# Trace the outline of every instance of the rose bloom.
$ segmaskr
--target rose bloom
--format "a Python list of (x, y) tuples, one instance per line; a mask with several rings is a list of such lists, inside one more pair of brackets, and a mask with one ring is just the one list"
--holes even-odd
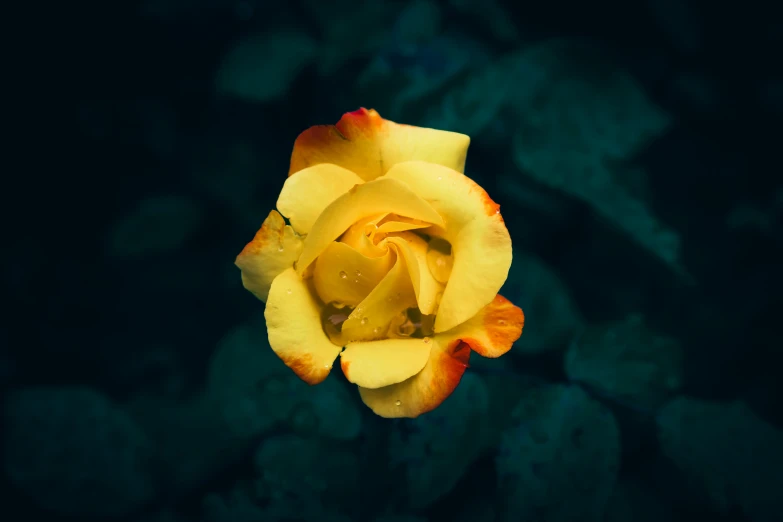
[(305, 131), (295, 140), (288, 177), (277, 200), (277, 211), (272, 210), (257, 233), (236, 259), (245, 288), (266, 303), (265, 315), (271, 349), (305, 382), (317, 385), (327, 377), (338, 355), (345, 378), (358, 386), (363, 402), (382, 417), (415, 417), (436, 408), (454, 391), (467, 367), (471, 350), (491, 359), (503, 355), (521, 335), (524, 322), (523, 311), (498, 294), (512, 263), (512, 242), (497, 205), (481, 187), (463, 174), (470, 137), (461, 134), (398, 124), (384, 119), (374, 110), (361, 109), (344, 115), (335, 126), (315, 126)]

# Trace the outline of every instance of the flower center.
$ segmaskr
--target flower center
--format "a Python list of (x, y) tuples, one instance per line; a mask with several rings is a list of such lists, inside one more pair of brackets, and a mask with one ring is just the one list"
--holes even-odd
[(417, 305), (417, 299), (406, 264), (412, 261), (401, 256), (395, 243), (403, 240), (409, 243), (406, 253), (413, 252), (417, 260), (426, 256), (426, 262), (433, 278), (442, 283), (447, 282), (453, 263), (450, 244), (443, 239), (432, 238), (423, 233), (431, 224), (392, 214), (382, 214), (356, 221), (336, 242), (331, 244), (316, 260), (313, 276), (316, 294), (324, 305), (321, 318), (324, 331), (334, 344), (344, 346), (350, 342), (394, 338), (425, 338), (433, 335), (435, 315), (423, 315)]

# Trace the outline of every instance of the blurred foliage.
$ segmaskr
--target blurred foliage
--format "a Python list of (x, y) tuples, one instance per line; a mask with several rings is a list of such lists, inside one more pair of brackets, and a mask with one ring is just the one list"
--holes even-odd
[[(41, 160), (44, 176), (23, 174), (8, 194), (35, 194), (35, 200), (11, 219), (1, 274), (11, 313), (0, 333), (0, 389), (3, 393), (2, 476), (9, 495), (5, 510), (21, 519), (242, 522), (294, 520), (400, 522), (604, 521), (783, 520), (778, 492), (783, 481), (783, 428), (779, 317), (783, 258), (783, 191), (779, 152), (781, 119), (780, 16), (759, 4), (725, 7), (698, 1), (512, 3), (499, 0), (386, 0), (378, 1), (146, 0), (134, 3), (64, 6), (68, 14), (35, 33), (50, 42), (24, 75), (33, 101), (25, 119), (38, 125), (28, 167)], [(390, 120), (468, 133), (473, 138), (466, 171), (499, 202), (514, 242), (514, 262), (502, 293), (526, 311), (525, 332), (508, 356), (494, 361), (474, 357), (460, 387), (439, 409), (414, 420), (387, 421), (370, 414), (337, 371), (316, 388), (299, 381), (269, 349), (260, 303), (243, 290), (232, 260), (276, 203), (296, 134), (310, 125), (330, 123), (359, 106), (373, 107)]]

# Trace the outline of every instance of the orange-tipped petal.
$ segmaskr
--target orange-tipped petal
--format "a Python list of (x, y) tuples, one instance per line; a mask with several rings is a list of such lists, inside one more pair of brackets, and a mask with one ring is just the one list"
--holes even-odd
[(299, 278), (292, 267), (277, 276), (271, 286), (265, 310), (265, 315), (270, 345), (279, 358), (304, 381), (312, 385), (322, 382), (328, 375), (336, 358), (342, 349), (331, 342), (324, 331), (321, 320), (321, 307), (304, 280)]
[[(524, 323), (523, 311), (498, 294), (493, 301), (468, 321), (451, 330), (435, 335), (430, 341), (433, 345), (428, 362), (419, 373), (401, 383), (374, 389), (360, 385), (360, 395), (365, 404), (382, 417), (414, 417), (432, 410), (441, 404), (455, 389), (467, 366), (471, 349), (485, 357), (498, 357), (507, 352), (521, 335)], [(351, 365), (348, 371), (354, 371)]]
[(440, 335), (448, 337), (456, 337), (466, 343), (481, 356), (491, 358), (497, 358), (508, 352), (511, 348), (514, 342), (520, 338), (524, 325), (524, 314), (521, 308), (517, 307), (504, 297), (498, 294), (493, 301), (472, 318), (453, 329)]
[(499, 207), (482, 188), (469, 178), (452, 169), (420, 161), (411, 161), (394, 166), (383, 179), (389, 178), (401, 181), (420, 197), (429, 202), (442, 218), (445, 224), (443, 230), (432, 230), (433, 234), (441, 236), (452, 245), (453, 265), (439, 305), (435, 326), (435, 332), (444, 332), (468, 320), (494, 299), (506, 279), (512, 260), (512, 246), (510, 236), (499, 211)]
[(341, 367), (347, 379), (351, 382), (365, 388), (375, 389), (399, 383), (419, 373), (424, 367), (429, 359), (432, 343), (431, 339), (388, 339), (370, 342), (349, 343), (341, 354)]
[(363, 108), (343, 115), (336, 125), (322, 125), (312, 127), (300, 134), (295, 143), (291, 159), (289, 176), (307, 167), (323, 163), (332, 163), (349, 169), (365, 180), (373, 180), (383, 175), (397, 163), (413, 160), (420, 160), (443, 165), (463, 173), (470, 138), (466, 135), (445, 131), (398, 124), (382, 118), (376, 111)]
[(244, 287), (261, 300), (266, 301), (272, 281), (284, 270), (291, 267), (298, 258), (302, 250), (302, 240), (295, 232), (291, 226), (286, 225), (284, 220), (278, 212), (272, 210), (251, 242), (249, 242), (237, 257), (235, 263), (240, 270)]
[(458, 340), (447, 342), (443, 339), (433, 338), (429, 359), (423, 369), (416, 375), (400, 383), (375, 389), (359, 387), (360, 395), (364, 403), (380, 416), (388, 418), (413, 418), (437, 408), (457, 387), (468, 365), (470, 350), (468, 345)]

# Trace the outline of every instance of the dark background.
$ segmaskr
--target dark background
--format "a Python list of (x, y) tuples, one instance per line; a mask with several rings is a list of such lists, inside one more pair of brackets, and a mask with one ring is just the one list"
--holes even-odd
[[(7, 16), (18, 31), (6, 61), (8, 148), (2, 283), (9, 310), (1, 332), (0, 386), (4, 396), (3, 483), (9, 520), (359, 520), (418, 520), (556, 521), (565, 520), (782, 520), (779, 491), (783, 461), (779, 319), (783, 252), (783, 190), (779, 152), (783, 106), (783, 19), (771, 4), (688, 1), (597, 2), (374, 2), (153, 1), (64, 4)], [(285, 178), (293, 139), (310, 125), (329, 123), (363, 105), (394, 121), (470, 133), (472, 140), (466, 171), (500, 203), (515, 245), (515, 262), (503, 293), (526, 310), (526, 333), (502, 363), (476, 361), (469, 380), (487, 400), (454, 397), (431, 415), (410, 422), (375, 418), (337, 371), (329, 380), (340, 405), (319, 401), (319, 388), (295, 387), (278, 401), (252, 372), (280, 361), (245, 361), (241, 347), (216, 371), (219, 348), (240, 343), (251, 354), (269, 351), (259, 316), (264, 306), (244, 290), (232, 261), (272, 208)], [(670, 251), (649, 238), (650, 228), (678, 239)], [(541, 429), (548, 434), (541, 448), (530, 442)], [(663, 394), (659, 384), (675, 376), (676, 383)], [(575, 444), (572, 434), (585, 432), (588, 442)], [(242, 417), (241, 428), (224, 418)]]

